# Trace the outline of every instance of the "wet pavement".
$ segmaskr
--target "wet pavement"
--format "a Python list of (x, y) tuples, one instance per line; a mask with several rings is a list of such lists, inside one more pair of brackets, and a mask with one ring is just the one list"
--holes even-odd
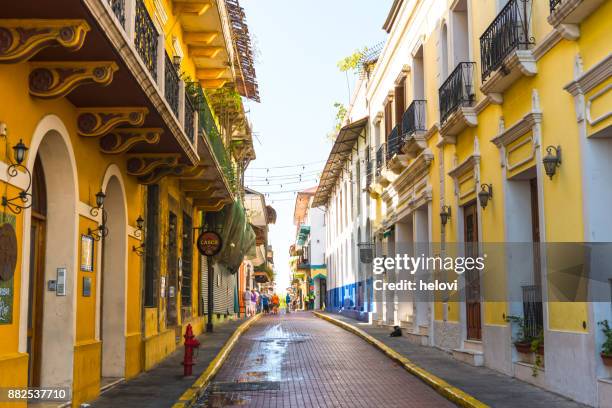
[(195, 406), (200, 407), (324, 407), (397, 407), (442, 408), (455, 406), (375, 348), (360, 338), (307, 312), (299, 312), (288, 315), (266, 316), (258, 321), (242, 336), (218, 374)]

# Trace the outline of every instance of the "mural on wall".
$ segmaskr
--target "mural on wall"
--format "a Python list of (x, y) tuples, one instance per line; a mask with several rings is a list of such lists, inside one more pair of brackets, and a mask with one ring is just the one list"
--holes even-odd
[(14, 275), (17, 259), (17, 239), (15, 231), (15, 217), (9, 214), (1, 213), (0, 216), (0, 324), (12, 324), (14, 287)]

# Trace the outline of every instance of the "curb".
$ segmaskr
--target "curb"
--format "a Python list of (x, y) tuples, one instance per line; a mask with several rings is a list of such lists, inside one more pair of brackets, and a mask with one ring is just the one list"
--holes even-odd
[(172, 405), (172, 408), (187, 408), (191, 406), (201, 394), (203, 390), (207, 387), (211, 380), (219, 370), (227, 358), (229, 354), (243, 333), (247, 331), (251, 325), (261, 317), (261, 314), (256, 314), (255, 316), (247, 320), (241, 324), (223, 346), (214, 359), (213, 359), (205, 370), (197, 379), (181, 396), (177, 402)]
[(489, 406), (463, 391), (449, 384), (440, 378), (416, 365), (410, 360), (385, 344), (362, 330), (344, 322), (318, 312), (311, 312), (317, 317), (330, 322), (362, 338), (366, 341), (379, 349), (389, 357), (399, 363), (410, 373), (414, 375), (431, 387), (437, 392), (449, 400), (458, 405), (465, 408), (490, 408)]

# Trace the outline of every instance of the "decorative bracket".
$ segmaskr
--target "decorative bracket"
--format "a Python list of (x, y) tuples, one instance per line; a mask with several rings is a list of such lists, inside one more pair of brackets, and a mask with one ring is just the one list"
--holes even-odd
[(128, 124), (134, 126), (139, 126), (143, 124), (146, 116), (148, 113), (148, 109), (143, 107), (123, 107), (119, 108), (86, 108), (77, 110), (78, 114), (77, 121), (77, 126), (78, 132), (81, 136), (90, 137), (102, 136), (118, 126), (124, 124)]
[(0, 19), (0, 63), (16, 63), (28, 60), (45, 47), (61, 45), (71, 51), (76, 51), (82, 47), (86, 35), (90, 28), (89, 24), (84, 20), (54, 20), (32, 19)]
[(78, 86), (90, 83), (97, 83), (103, 86), (109, 85), (112, 81), (114, 72), (118, 70), (117, 63), (110, 61), (102, 62), (41, 62), (31, 63), (32, 70), (29, 76), (29, 90), (31, 95), (41, 98), (49, 99), (62, 97), (68, 94)]
[(99, 142), (101, 152), (107, 154), (119, 154), (127, 152), (130, 148), (139, 143), (156, 144), (160, 141), (163, 129), (159, 128), (117, 128), (101, 138)]
[(139, 183), (146, 185), (154, 184), (160, 181), (162, 178), (170, 176), (180, 176), (185, 170), (189, 166), (183, 165), (177, 165), (175, 166), (158, 168), (153, 171), (147, 175), (138, 178)]
[(127, 170), (128, 174), (141, 177), (150, 175), (152, 173), (157, 169), (161, 167), (167, 168), (177, 166), (181, 154), (138, 154), (140, 155), (130, 157), (127, 162)]

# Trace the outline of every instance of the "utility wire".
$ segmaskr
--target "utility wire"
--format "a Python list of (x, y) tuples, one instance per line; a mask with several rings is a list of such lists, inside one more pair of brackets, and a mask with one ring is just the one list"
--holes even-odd
[(250, 170), (264, 170), (269, 171), (270, 169), (289, 168), (299, 167), (303, 167), (316, 164), (320, 164), (326, 162), (326, 160), (320, 160), (322, 161), (318, 161), (306, 163), (302, 163), (290, 165), (277, 166), (261, 167), (249, 167)]

